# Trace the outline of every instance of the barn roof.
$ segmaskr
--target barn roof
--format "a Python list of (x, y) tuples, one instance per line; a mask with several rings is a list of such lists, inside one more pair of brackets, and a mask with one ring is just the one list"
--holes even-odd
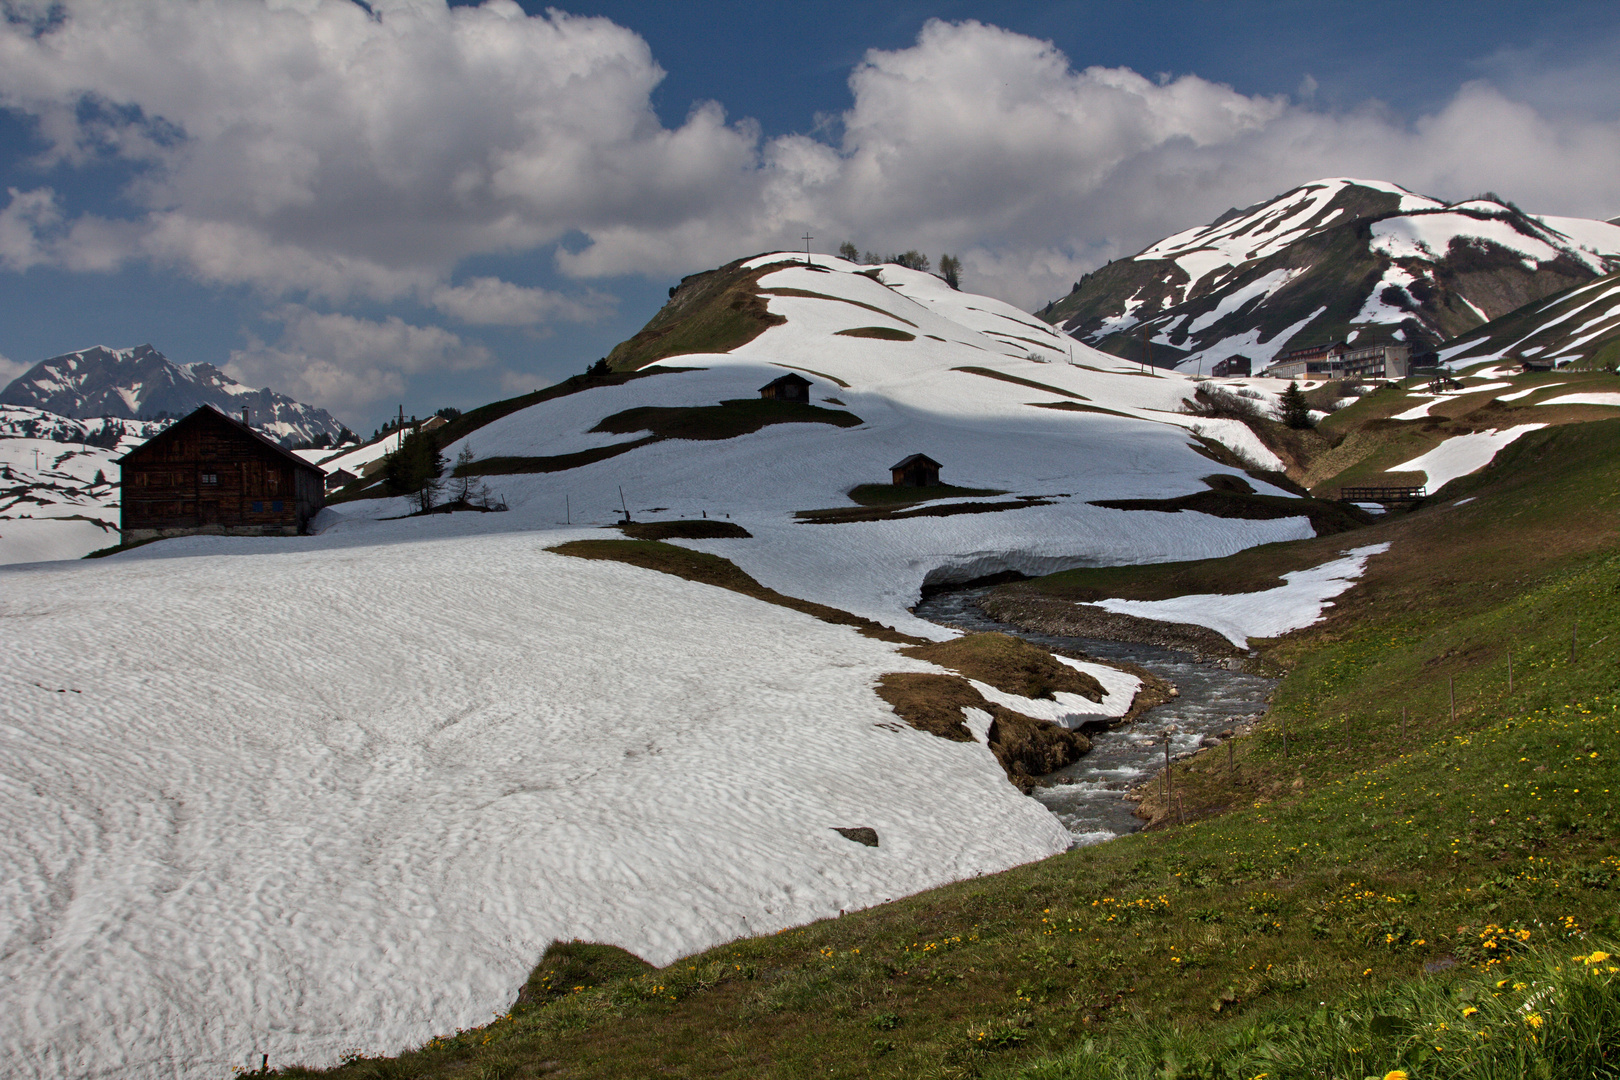
[(811, 381), (795, 373), (789, 373), (773, 380), (760, 388), (760, 392), (772, 387), (793, 383), (802, 384), (807, 387), (813, 385)]
[(137, 457), (147, 448), (166, 440), (183, 427), (213, 419), (233, 427), (257, 441), (263, 449), (288, 463), (324, 477), (324, 470), (304, 460), (248, 425), (210, 405), (204, 405), (116, 460), (121, 464)]
[(940, 463), (921, 453), (911, 455), (890, 467), (891, 471), (900, 470), (914, 464), (924, 464), (937, 469), (942, 467)]

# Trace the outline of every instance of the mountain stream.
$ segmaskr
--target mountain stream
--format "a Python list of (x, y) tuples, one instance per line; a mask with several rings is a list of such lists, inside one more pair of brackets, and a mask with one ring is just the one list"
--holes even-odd
[(1231, 670), (1183, 652), (1149, 644), (1093, 640), (1032, 633), (991, 619), (977, 603), (990, 589), (979, 587), (938, 592), (923, 599), (913, 610), (919, 618), (970, 632), (1000, 631), (1046, 647), (1076, 649), (1100, 660), (1132, 662), (1173, 683), (1180, 696), (1154, 708), (1131, 724), (1110, 730), (1088, 731), (1093, 749), (1078, 762), (1047, 777), (1033, 793), (1072, 833), (1076, 846), (1101, 842), (1140, 829), (1144, 823), (1133, 814), (1135, 804), (1124, 799), (1127, 790), (1163, 767), (1165, 733), (1169, 731), (1172, 756), (1194, 753), (1206, 737), (1216, 736), (1242, 718), (1263, 713), (1275, 680)]

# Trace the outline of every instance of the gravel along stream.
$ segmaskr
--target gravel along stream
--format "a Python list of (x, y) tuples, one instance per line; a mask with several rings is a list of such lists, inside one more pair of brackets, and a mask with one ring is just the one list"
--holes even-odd
[[(1098, 659), (1132, 662), (1167, 680), (1180, 690), (1177, 698), (1153, 709), (1130, 725), (1111, 730), (1087, 730), (1094, 743), (1091, 752), (1072, 765), (1047, 777), (1033, 793), (1074, 836), (1076, 846), (1101, 842), (1140, 829), (1144, 823), (1133, 814), (1135, 804), (1123, 799), (1128, 789), (1163, 767), (1165, 733), (1169, 733), (1172, 757), (1188, 754), (1238, 721), (1263, 713), (1275, 680), (1231, 670), (1180, 651), (1147, 644), (1093, 640), (1032, 633), (992, 620), (977, 603), (989, 590), (983, 587), (939, 592), (924, 599), (913, 609), (918, 618), (970, 632), (997, 631), (1015, 635), (1042, 646), (1076, 649)], [(1086, 717), (1077, 717), (1070, 726), (1086, 725)]]

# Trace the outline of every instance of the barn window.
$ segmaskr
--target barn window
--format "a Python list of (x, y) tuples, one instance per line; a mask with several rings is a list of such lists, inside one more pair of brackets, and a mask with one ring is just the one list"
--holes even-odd
[(218, 473), (206, 472), (201, 474), (201, 483), (205, 485), (218, 485)]
[(252, 512), (262, 512), (264, 508), (264, 504), (263, 501), (253, 501), (251, 505)]
[(275, 512), (281, 512), (284, 508), (284, 502), (281, 500), (276, 500), (272, 502), (272, 510)]

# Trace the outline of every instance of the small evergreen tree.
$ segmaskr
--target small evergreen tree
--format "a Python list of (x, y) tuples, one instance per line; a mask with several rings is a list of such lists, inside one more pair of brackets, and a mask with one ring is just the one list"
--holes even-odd
[(852, 242), (846, 241), (839, 246), (839, 256), (844, 259), (851, 262), (860, 262), (860, 252)]
[(942, 254), (939, 261), (939, 267), (940, 275), (953, 290), (960, 290), (960, 280), (961, 264), (958, 258), (949, 254)]
[(918, 271), (927, 272), (930, 268), (930, 260), (926, 256), (913, 249), (892, 257), (889, 261), (904, 267)]
[(1307, 429), (1315, 426), (1310, 414), (1310, 408), (1303, 393), (1296, 382), (1292, 382), (1282, 395), (1277, 408), (1278, 419), (1292, 429)]
[(101, 469), (98, 469), (95, 475), (93, 482), (93, 486), (101, 486), (107, 483), (104, 473)]
[(425, 511), (432, 508), (442, 486), (440, 479), (446, 463), (432, 434), (416, 431), (405, 436), (398, 450), (386, 457), (384, 472), (384, 487), (388, 495), (405, 497), (420, 510)]
[(599, 359), (588, 368), (586, 374), (592, 377), (598, 377), (610, 375), (611, 371), (606, 357)]

